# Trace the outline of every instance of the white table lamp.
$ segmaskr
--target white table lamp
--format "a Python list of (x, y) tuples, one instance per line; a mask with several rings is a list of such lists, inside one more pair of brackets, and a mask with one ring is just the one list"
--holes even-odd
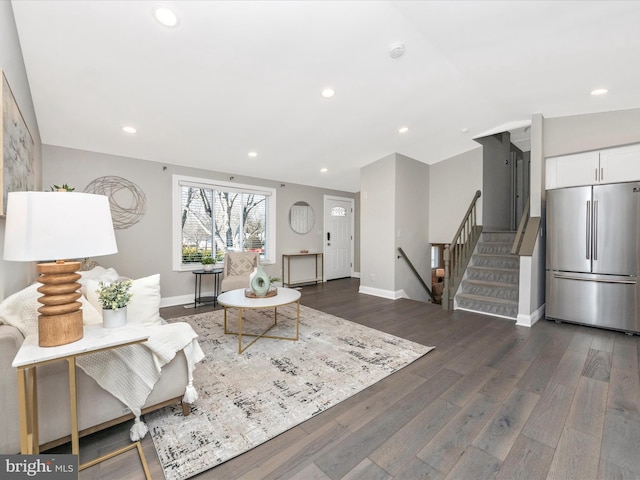
[(77, 272), (81, 265), (81, 261), (70, 261), (66, 259), (79, 259), (117, 253), (117, 247), (108, 198), (102, 195), (71, 192), (9, 192), (8, 197), (5, 232), (4, 259), (10, 261), (49, 261), (37, 264), (37, 271), (41, 274), (38, 280), (43, 285), (37, 290), (44, 295), (37, 300), (44, 305), (38, 309), (39, 314), (38, 323), (39, 345), (45, 347), (64, 345), (83, 338), (83, 322), (79, 291), (80, 285), (77, 281), (81, 276)]

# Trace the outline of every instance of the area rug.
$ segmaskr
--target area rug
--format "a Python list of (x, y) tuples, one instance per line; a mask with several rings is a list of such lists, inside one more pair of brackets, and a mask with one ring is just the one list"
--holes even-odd
[[(421, 345), (300, 305), (300, 341), (260, 339), (239, 356), (237, 336), (223, 334), (223, 311), (217, 311), (192, 315), (171, 320), (189, 322), (199, 335), (198, 340), (207, 357), (198, 364), (194, 373), (194, 383), (199, 393), (199, 399), (192, 407), (191, 415), (184, 417), (180, 406), (167, 407), (144, 416), (167, 480), (182, 480), (214, 467), (257, 446), (359, 392), (419, 358), (434, 348)], [(278, 308), (278, 324), (269, 335), (295, 336), (295, 305)], [(273, 312), (245, 311), (245, 332), (249, 328), (263, 329), (273, 322)], [(234, 332), (237, 327), (237, 310), (229, 310), (229, 328)]]

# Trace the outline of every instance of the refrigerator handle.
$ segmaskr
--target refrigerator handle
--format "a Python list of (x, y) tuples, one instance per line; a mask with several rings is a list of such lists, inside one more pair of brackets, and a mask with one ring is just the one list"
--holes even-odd
[(593, 231), (593, 240), (592, 238), (593, 246), (593, 260), (597, 262), (598, 252), (598, 240), (597, 242), (598, 236), (598, 202), (596, 199), (593, 203), (593, 224), (594, 222)]
[(591, 227), (591, 202), (587, 200), (586, 205), (586, 236), (585, 234), (586, 242), (586, 259), (589, 260), (590, 258), (590, 249)]

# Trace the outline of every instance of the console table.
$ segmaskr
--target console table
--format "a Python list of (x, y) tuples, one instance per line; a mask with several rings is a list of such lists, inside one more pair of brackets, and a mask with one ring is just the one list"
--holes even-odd
[[(322, 252), (297, 252), (295, 253), (284, 253), (282, 256), (282, 273), (283, 277), (282, 282), (283, 286), (301, 285), (303, 284), (323, 282), (324, 278), (324, 261)], [(315, 259), (315, 277), (310, 279), (304, 279), (291, 282), (291, 258), (314, 257)], [(320, 273), (319, 275), (318, 262), (318, 258), (320, 265)], [(285, 270), (285, 260), (287, 267)]]
[[(22, 454), (39, 454), (38, 421), (37, 366), (56, 361), (63, 360), (68, 361), (72, 453), (79, 456), (79, 441), (76, 386), (76, 357), (96, 352), (144, 342), (149, 339), (145, 326), (137, 324), (128, 324), (125, 326), (106, 330), (102, 325), (85, 326), (83, 338), (75, 342), (55, 347), (39, 347), (37, 333), (27, 336), (12, 363), (18, 374), (18, 395)], [(151, 478), (140, 440), (127, 446), (89, 462), (79, 465), (79, 471), (137, 447), (146, 478)]]

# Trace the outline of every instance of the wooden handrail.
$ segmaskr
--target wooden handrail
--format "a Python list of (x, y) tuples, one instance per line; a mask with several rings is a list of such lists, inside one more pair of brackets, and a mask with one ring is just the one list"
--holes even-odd
[(410, 268), (418, 279), (420, 283), (426, 291), (429, 296), (434, 303), (437, 301), (431, 290), (428, 286), (424, 281), (402, 248), (398, 247), (399, 252), (401, 257), (404, 258)]
[(477, 225), (476, 208), (478, 199), (481, 197), (481, 191), (477, 190), (451, 243), (445, 246), (444, 258), (445, 270), (442, 301), (443, 308), (448, 309), (453, 307), (453, 298), (469, 261), (481, 232), (483, 227)]
[(522, 243), (523, 236), (527, 226), (530, 216), (530, 197), (526, 203), (516, 235), (514, 241), (511, 251), (511, 254), (519, 254), (520, 247)]
[(466, 221), (473, 211), (475, 217), (475, 206), (476, 202), (481, 196), (481, 191), (477, 190), (473, 198), (469, 207), (464, 216), (459, 228), (456, 232), (451, 243), (455, 244), (457, 239), (459, 238), (466, 224)]

